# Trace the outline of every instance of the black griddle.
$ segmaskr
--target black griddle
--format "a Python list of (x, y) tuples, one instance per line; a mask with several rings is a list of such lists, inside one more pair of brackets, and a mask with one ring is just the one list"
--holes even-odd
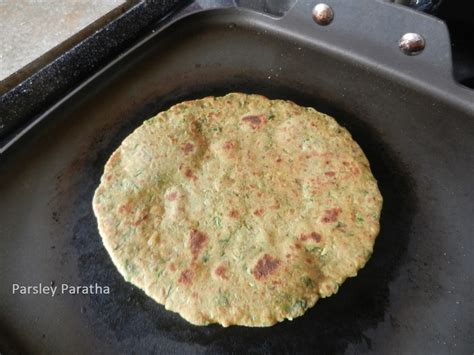
[[(300, 1), (280, 17), (236, 7), (208, 9), (196, 2), (171, 18), (166, 26), (151, 35), (74, 90), (39, 117), (10, 142), (0, 158), (0, 346), (4, 353), (207, 353), (211, 354), (230, 353), (317, 353), (470, 354), (474, 348), (473, 262), (474, 92), (452, 80), (448, 33), (442, 21), (396, 5), (368, 0), (328, 0), (336, 15), (329, 27), (316, 26), (310, 15), (314, 2)], [(144, 293), (122, 279), (102, 245), (90, 203), (106, 161), (122, 140), (146, 119), (180, 101), (212, 95), (220, 95), (233, 91), (262, 94), (272, 98), (290, 99), (300, 105), (311, 106), (334, 117), (351, 132), (368, 157), (384, 198), (380, 232), (372, 258), (358, 276), (346, 281), (335, 296), (322, 300), (302, 317), (267, 328), (193, 326), (148, 298)], [(31, 285), (43, 284), (98, 285), (111, 287), (111, 295), (12, 295), (12, 283)], [(404, 32), (418, 32), (425, 37), (427, 46), (419, 56), (405, 56), (398, 48), (397, 41)]]

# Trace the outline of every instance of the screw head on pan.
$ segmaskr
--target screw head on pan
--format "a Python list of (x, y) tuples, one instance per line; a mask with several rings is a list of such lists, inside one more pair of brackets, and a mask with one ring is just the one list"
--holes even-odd
[(423, 37), (419, 34), (415, 33), (406, 33), (400, 38), (399, 43), (399, 47), (402, 52), (407, 55), (416, 55), (422, 52), (425, 47), (425, 41)]
[(328, 5), (324, 3), (320, 3), (316, 5), (315, 5), (312, 11), (312, 16), (314, 21), (318, 24), (324, 26), (329, 25), (332, 21), (334, 17), (334, 13), (331, 7)]

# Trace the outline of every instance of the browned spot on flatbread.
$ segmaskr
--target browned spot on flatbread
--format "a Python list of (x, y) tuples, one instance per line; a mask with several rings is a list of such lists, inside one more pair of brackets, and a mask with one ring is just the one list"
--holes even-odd
[(192, 119), (191, 130), (191, 132), (190, 132), (194, 141), (196, 142), (197, 146), (206, 151), (208, 146), (208, 142), (204, 135), (201, 133), (202, 125), (200, 122), (196, 121), (194, 117)]
[(342, 209), (340, 208), (333, 208), (325, 211), (324, 215), (321, 220), (324, 223), (331, 223), (336, 221), (339, 215), (342, 211)]
[(237, 210), (233, 209), (229, 212), (229, 217), (234, 218), (238, 218), (239, 216), (239, 212)]
[(261, 280), (265, 278), (272, 273), (276, 272), (275, 271), (279, 266), (281, 262), (279, 259), (275, 258), (268, 254), (265, 254), (257, 263), (254, 268), (252, 272), (252, 273), (257, 280)]
[(175, 270), (176, 272), (176, 265), (174, 263), (170, 263), (168, 267), (169, 267), (170, 271), (174, 272)]
[(185, 176), (190, 179), (195, 180), (196, 180), (196, 176), (193, 173), (191, 169), (187, 168), (185, 172)]
[(130, 202), (126, 202), (128, 203), (123, 204), (120, 206), (119, 207), (118, 212), (124, 214), (130, 214), (133, 210), (132, 204)]
[(224, 142), (223, 147), (223, 148), (227, 150), (231, 150), (235, 148), (236, 148), (237, 144), (238, 143), (232, 140), (231, 140)]
[(190, 233), (189, 245), (193, 256), (193, 259), (196, 259), (206, 243), (208, 239), (208, 237), (203, 233), (195, 229), (193, 229)]
[(264, 212), (264, 209), (260, 208), (258, 210), (257, 208), (254, 212), (254, 216), (255, 215), (260, 217), (263, 216)]
[(300, 238), (302, 241), (306, 241), (306, 240), (310, 239), (318, 243), (321, 241), (321, 236), (320, 234), (315, 232), (313, 232), (306, 234), (302, 233), (300, 237)]
[(356, 215), (355, 211), (352, 211), (351, 214), (351, 219), (354, 223), (356, 219)]
[(177, 136), (171, 135), (169, 135), (167, 136), (169, 140), (170, 140), (173, 145), (177, 143), (178, 141), (176, 137)]
[(166, 197), (167, 200), (170, 201), (175, 201), (177, 198), (177, 192), (173, 192), (169, 194)]
[(266, 117), (263, 115), (249, 115), (242, 118), (242, 121), (249, 124), (253, 129), (256, 129), (262, 126), (266, 121)]
[(329, 172), (325, 172), (324, 174), (329, 177), (331, 177), (335, 176), (335, 172), (331, 171), (327, 171)]
[(148, 219), (149, 215), (147, 212), (142, 212), (139, 216), (132, 224), (134, 226), (138, 226)]
[(185, 143), (181, 145), (181, 150), (186, 154), (187, 154), (193, 151), (194, 147), (194, 145), (193, 144), (188, 142), (189, 143)]
[(215, 274), (221, 278), (226, 279), (228, 278), (226, 274), (227, 273), (227, 269), (225, 265), (219, 265), (215, 270)]
[(192, 279), (194, 275), (192, 270), (188, 269), (182, 271), (177, 282), (183, 284), (188, 285), (192, 283)]

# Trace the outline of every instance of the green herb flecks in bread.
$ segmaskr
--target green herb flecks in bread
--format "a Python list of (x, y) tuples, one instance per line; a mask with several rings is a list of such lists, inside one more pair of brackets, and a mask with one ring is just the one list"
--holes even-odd
[(311, 108), (301, 107), (289, 101), (270, 100), (262, 96), (233, 93), (222, 97), (212, 97), (180, 103), (146, 121), (123, 141), (107, 162), (100, 184), (95, 193), (93, 204), (103, 242), (115, 265), (126, 280), (141, 288), (152, 298), (196, 325), (219, 323), (223, 325), (269, 326), (283, 320), (300, 316), (320, 298), (334, 294), (347, 277), (355, 276), (371, 255), (378, 232), (382, 198), (365, 156), (350, 134), (332, 118)]

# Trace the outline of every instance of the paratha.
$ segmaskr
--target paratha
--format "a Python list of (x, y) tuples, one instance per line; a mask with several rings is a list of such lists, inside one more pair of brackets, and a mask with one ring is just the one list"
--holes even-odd
[(382, 198), (366, 157), (349, 132), (329, 116), (308, 107), (301, 107), (290, 101), (268, 99), (262, 96), (232, 93), (222, 97), (210, 97), (180, 103), (146, 121), (124, 140), (108, 161), (93, 200), (93, 206), (103, 243), (118, 270), (126, 280), (142, 289), (150, 297), (195, 325), (218, 323), (222, 325), (269, 326), (283, 320), (300, 316), (319, 299), (334, 294), (346, 278), (355, 276), (370, 257), (378, 233)]

